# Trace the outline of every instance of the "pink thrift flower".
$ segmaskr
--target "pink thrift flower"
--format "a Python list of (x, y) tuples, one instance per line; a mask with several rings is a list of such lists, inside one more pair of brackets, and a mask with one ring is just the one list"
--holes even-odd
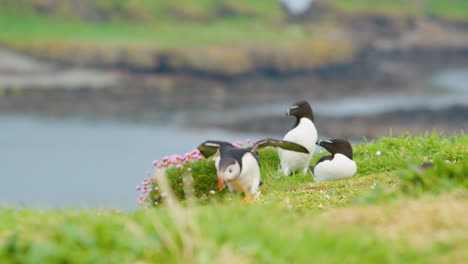
[(139, 186), (136, 186), (136, 190), (139, 190), (137, 191), (141, 190), (141, 186), (137, 185)]
[(211, 190), (210, 189), (209, 194), (213, 195), (217, 193), (215, 192), (217, 191)]
[(167, 197), (167, 193), (166, 192), (162, 192), (164, 193), (161, 193), (161, 197)]
[(161, 197), (159, 195), (155, 195), (154, 198), (155, 199), (157, 200)]
[(148, 189), (147, 192), (150, 193), (154, 190), (151, 189)]
[(252, 140), (248, 139), (245, 141), (249, 144), (252, 142), (250, 141)]
[(192, 171), (192, 168), (188, 168), (187, 171), (190, 172)]
[(152, 162), (153, 166), (157, 166), (159, 163), (159, 161), (157, 160), (155, 160)]
[(181, 169), (183, 169), (183, 165), (182, 164), (178, 164), (176, 167), (176, 168)]
[(154, 190), (157, 191), (159, 190), (159, 187), (155, 187)]

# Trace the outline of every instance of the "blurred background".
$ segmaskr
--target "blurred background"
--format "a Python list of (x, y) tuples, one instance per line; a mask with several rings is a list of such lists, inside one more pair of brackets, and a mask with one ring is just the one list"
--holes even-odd
[(207, 138), (230, 141), (274, 137), (281, 138), (294, 123), (294, 118), (284, 116), (286, 107), (298, 100), (308, 100), (314, 109), (319, 136), (348, 138), (354, 142), (410, 132), (418, 135), (433, 132), (449, 134), (468, 129), (468, 1), (464, 0), (108, 0), (0, 0), (0, 203), (40, 207), (112, 207), (126, 210), (136, 208), (134, 186), (152, 169), (151, 161), (173, 153), (185, 154)]

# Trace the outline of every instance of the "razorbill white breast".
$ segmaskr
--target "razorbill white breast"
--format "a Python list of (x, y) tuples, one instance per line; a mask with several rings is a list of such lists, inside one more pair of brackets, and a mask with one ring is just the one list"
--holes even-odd
[(300, 101), (288, 108), (287, 115), (296, 116), (296, 121), (295, 125), (291, 130), (287, 132), (283, 139), (284, 140), (299, 144), (305, 147), (309, 153), (307, 154), (289, 151), (280, 149), (278, 152), (280, 160), (280, 169), (284, 174), (288, 176), (295, 171), (302, 171), (304, 175), (307, 174), (310, 164), (310, 162), (313, 156), (318, 136), (316, 128), (314, 124), (314, 115), (311, 106), (305, 101)]
[(342, 179), (351, 177), (355, 175), (357, 170), (357, 166), (355, 161), (353, 159), (353, 151), (351, 145), (347, 140), (341, 139), (333, 139), (331, 140), (322, 140), (318, 142), (318, 145), (324, 148), (332, 154), (332, 155), (325, 156), (320, 159), (312, 170), (313, 172), (314, 180), (318, 182), (328, 181)]
[(260, 184), (260, 170), (258, 162), (258, 149), (266, 147), (277, 147), (297, 152), (308, 153), (308, 150), (302, 146), (292, 142), (272, 139), (266, 139), (256, 142), (252, 147), (246, 148), (238, 148), (228, 142), (207, 140), (197, 148), (206, 159), (220, 151), (220, 157), (216, 160), (215, 165), (217, 170), (218, 178), (218, 188), (221, 192), (224, 188), (224, 183), (226, 183), (231, 193), (235, 193), (240, 192), (245, 194), (243, 204), (254, 198)]

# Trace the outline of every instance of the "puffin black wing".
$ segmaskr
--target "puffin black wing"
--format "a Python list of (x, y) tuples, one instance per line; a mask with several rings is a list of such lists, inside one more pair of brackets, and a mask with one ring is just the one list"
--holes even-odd
[(199, 145), (197, 148), (203, 156), (203, 157), (207, 158), (217, 153), (219, 149), (229, 146), (234, 148), (234, 147), (231, 143), (223, 141), (218, 141), (208, 140)]
[(268, 138), (270, 139), (264, 139), (257, 142), (255, 144), (252, 148), (252, 151), (255, 152), (259, 149), (261, 148), (268, 147), (278, 147), (287, 150), (304, 153), (308, 154), (309, 152), (304, 146), (288, 141), (283, 140), (279, 140)]

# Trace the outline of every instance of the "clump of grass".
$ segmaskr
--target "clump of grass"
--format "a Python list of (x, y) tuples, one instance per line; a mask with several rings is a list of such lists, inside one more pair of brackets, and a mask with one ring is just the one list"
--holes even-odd
[(408, 164), (417, 165), (436, 160), (446, 160), (450, 162), (457, 162), (468, 157), (468, 136), (462, 132), (458, 135), (450, 136), (444, 136), (438, 133), (426, 134), (420, 137), (409, 134), (403, 135), (399, 137), (384, 137), (379, 139), (374, 142), (367, 142), (354, 146), (355, 159), (358, 164), (358, 173), (362, 175), (406, 168)]
[(434, 163), (435, 166), (424, 169), (419, 168), (404, 170), (399, 173), (400, 181), (400, 188), (403, 193), (413, 195), (419, 195), (425, 192), (436, 193), (446, 192), (457, 188), (468, 189), (468, 162), (461, 161), (454, 164), (439, 160)]
[(455, 163), (452, 163), (448, 161), (436, 160), (433, 166), (425, 169), (412, 165), (405, 169), (400, 169), (397, 173), (398, 185), (391, 188), (383, 186), (379, 186), (359, 200), (369, 203), (385, 202), (399, 198), (403, 195), (419, 197), (423, 195), (444, 193), (459, 189), (465, 190), (468, 189), (468, 163), (463, 160)]

